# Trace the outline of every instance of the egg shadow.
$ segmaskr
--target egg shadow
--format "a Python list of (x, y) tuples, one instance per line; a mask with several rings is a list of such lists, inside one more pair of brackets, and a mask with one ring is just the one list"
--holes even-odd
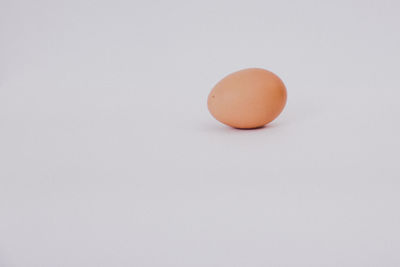
[(209, 122), (211, 123), (204, 123), (202, 128), (205, 130), (209, 132), (230, 133), (234, 133), (247, 132), (245, 133), (257, 132), (257, 133), (265, 131), (266, 132), (269, 130), (273, 129), (278, 128), (281, 123), (272, 123), (258, 127), (252, 128), (237, 128), (222, 124), (221, 122), (218, 126), (218, 124)]
[[(238, 130), (249, 131), (253, 131), (263, 129), (268, 127), (268, 125), (262, 125), (264, 126), (260, 126), (251, 128), (247, 128), (231, 127), (232, 128)], [(230, 127), (229, 125), (228, 127)]]

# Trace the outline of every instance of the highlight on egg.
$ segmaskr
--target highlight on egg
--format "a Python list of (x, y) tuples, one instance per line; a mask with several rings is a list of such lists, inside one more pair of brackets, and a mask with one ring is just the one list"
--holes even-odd
[(211, 91), (208, 97), (208, 108), (212, 116), (219, 121), (234, 128), (245, 129), (259, 128), (273, 121), (281, 113), (285, 106), (287, 98), (287, 91), (285, 86), (281, 79), (273, 73), (267, 70), (259, 68), (248, 68), (230, 74), (217, 83)]

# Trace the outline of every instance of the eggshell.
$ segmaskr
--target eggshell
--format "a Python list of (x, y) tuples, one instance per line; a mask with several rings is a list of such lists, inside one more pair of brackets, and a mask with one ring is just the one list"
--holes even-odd
[(232, 127), (245, 129), (261, 127), (273, 121), (282, 111), (286, 103), (287, 97), (286, 87), (278, 76), (271, 72), (260, 68), (251, 68), (235, 72), (227, 76), (217, 83), (208, 96), (208, 108), (213, 117), (219, 121)]

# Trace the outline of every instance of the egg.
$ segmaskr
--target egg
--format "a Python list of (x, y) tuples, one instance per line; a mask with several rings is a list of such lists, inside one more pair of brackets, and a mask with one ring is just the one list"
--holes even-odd
[(263, 126), (274, 120), (282, 111), (285, 106), (287, 98), (287, 93), (285, 85), (279, 77), (273, 73), (267, 70), (258, 68), (249, 68), (232, 73), (225, 77), (214, 86), (208, 97), (208, 108), (212, 116), (217, 120), (225, 124), (235, 128), (245, 129), (258, 128)]

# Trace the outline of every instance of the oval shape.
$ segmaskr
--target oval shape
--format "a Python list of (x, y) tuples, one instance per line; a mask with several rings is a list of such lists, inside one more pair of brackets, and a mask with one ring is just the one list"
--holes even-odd
[(215, 85), (208, 97), (208, 108), (213, 117), (219, 121), (234, 128), (248, 129), (261, 127), (273, 121), (282, 111), (286, 103), (287, 96), (286, 87), (278, 76), (271, 72), (260, 68), (251, 68), (235, 72), (227, 76)]

